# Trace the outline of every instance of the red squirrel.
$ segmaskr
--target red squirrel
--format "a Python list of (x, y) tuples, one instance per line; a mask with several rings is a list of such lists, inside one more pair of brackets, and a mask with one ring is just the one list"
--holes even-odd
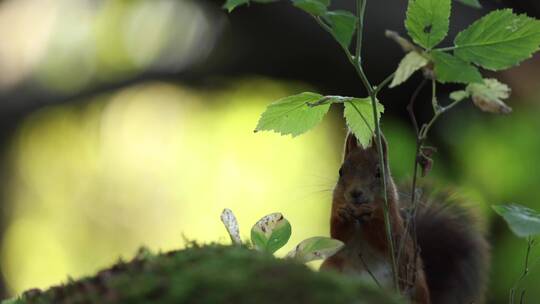
[[(489, 260), (489, 253), (487, 241), (476, 227), (475, 222), (469, 211), (456, 204), (450, 204), (449, 197), (420, 198), (415, 218), (417, 247), (410, 233), (406, 232), (405, 222), (407, 205), (400, 199), (396, 185), (390, 174), (387, 143), (383, 136), (382, 148), (386, 177), (388, 209), (393, 235), (395, 251), (400, 251), (397, 258), (399, 287), (402, 294), (410, 298), (413, 303), (424, 304), (457, 304), (482, 303), (486, 285)], [(339, 171), (339, 179), (334, 190), (330, 224), (331, 236), (344, 242), (345, 246), (340, 252), (324, 261), (321, 270), (335, 270), (343, 273), (362, 276), (386, 287), (393, 287), (393, 281), (390, 251), (387, 239), (383, 212), (384, 198), (381, 184), (382, 170), (379, 166), (379, 157), (375, 138), (370, 147), (363, 148), (353, 134), (348, 133), (345, 145), (343, 163)]]

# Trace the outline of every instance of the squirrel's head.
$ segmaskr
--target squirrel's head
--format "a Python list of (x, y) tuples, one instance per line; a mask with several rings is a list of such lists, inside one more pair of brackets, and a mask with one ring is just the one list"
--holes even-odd
[[(343, 203), (360, 204), (372, 203), (382, 196), (381, 177), (382, 179), (382, 169), (379, 164), (379, 156), (376, 138), (372, 139), (370, 146), (365, 148), (360, 145), (357, 139), (350, 131), (346, 139), (345, 144), (343, 162), (339, 172), (339, 179), (334, 190), (334, 199)], [(388, 169), (387, 150), (387, 145), (386, 140), (382, 136), (382, 143), (384, 163)], [(387, 168), (385, 172), (390, 172)]]

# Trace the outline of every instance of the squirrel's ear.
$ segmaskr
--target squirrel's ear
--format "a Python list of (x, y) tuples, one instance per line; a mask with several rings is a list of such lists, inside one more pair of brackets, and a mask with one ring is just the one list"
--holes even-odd
[[(383, 154), (384, 162), (387, 163), (388, 159), (388, 145), (385, 137), (381, 132), (381, 139)], [(377, 138), (375, 135), (372, 139), (370, 148), (374, 154), (378, 155), (378, 151), (377, 147), (378, 143)]]
[(350, 153), (355, 150), (359, 148), (359, 144), (357, 139), (353, 133), (349, 131), (346, 137), (345, 143), (344, 154), (344, 159)]

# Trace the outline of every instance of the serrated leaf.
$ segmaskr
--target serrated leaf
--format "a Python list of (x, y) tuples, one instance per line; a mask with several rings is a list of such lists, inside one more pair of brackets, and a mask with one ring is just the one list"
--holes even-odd
[(320, 16), (324, 15), (327, 11), (327, 7), (329, 6), (330, 2), (329, 0), (292, 0), (294, 6), (295, 6), (303, 10), (312, 15), (316, 16)]
[(496, 205), (492, 206), (496, 213), (503, 217), (503, 218), (507, 223), (514, 234), (515, 234), (519, 237), (527, 237), (535, 235), (540, 234), (540, 214), (536, 211), (526, 207), (520, 205), (514, 204), (508, 205)]
[(305, 240), (298, 244), (295, 248), (287, 254), (287, 257), (294, 258), (303, 263), (306, 263), (311, 261), (329, 258), (343, 248), (344, 243), (338, 240), (326, 237), (313, 237)]
[(347, 11), (334, 11), (332, 12), (326, 12), (325, 16), (331, 26), (332, 32), (336, 40), (345, 48), (349, 48), (357, 26), (357, 20), (356, 16), (351, 13)]
[(456, 0), (459, 2), (472, 7), (476, 8), (480, 8), (482, 7), (479, 1), (477, 0)]
[(223, 6), (224, 9), (228, 10), (229, 14), (231, 12), (237, 7), (241, 5), (247, 4), (251, 1), (249, 0), (227, 0)]
[(445, 38), (448, 33), (449, 27), (449, 21), (451, 10), (451, 0), (409, 0), (409, 4), (405, 24), (408, 32), (415, 42), (427, 49), (430, 49), (437, 45)]
[(477, 68), (469, 63), (462, 60), (450, 54), (439, 51), (434, 51), (431, 53), (435, 68), (435, 74), (438, 81), (442, 83), (475, 83), (483, 81), (482, 76)]
[(232, 210), (228, 209), (224, 209), (221, 215), (221, 219), (233, 243), (238, 245), (242, 244), (239, 232), (239, 227), (238, 222)]
[(495, 79), (485, 79), (483, 83), (475, 84), (471, 84), (467, 86), (467, 90), (472, 96), (474, 104), (482, 110), (486, 112), (501, 114), (508, 114), (512, 112), (512, 108), (505, 104), (504, 99), (508, 99), (510, 97), (511, 89), (506, 84), (502, 83)]
[(509, 9), (495, 11), (478, 20), (466, 29), (458, 34), (455, 40), (455, 47), (454, 54), (465, 61), (472, 62), (485, 68), (496, 71), (505, 69), (511, 67), (532, 56), (532, 54), (538, 50), (540, 45), (540, 21), (529, 17), (525, 15), (516, 15)]
[[(368, 147), (375, 132), (375, 123), (373, 115), (372, 104), (370, 98), (351, 98), (345, 102), (344, 115), (348, 126), (363, 147)], [(381, 115), (384, 111), (383, 105), (377, 102), (378, 119), (380, 120)]]
[(458, 90), (460, 91), (455, 91), (450, 94), (450, 98), (453, 100), (458, 102), (470, 97), (470, 93), (468, 91), (464, 90)]
[(288, 241), (291, 235), (291, 224), (285, 219), (281, 213), (273, 213), (262, 218), (252, 227), (251, 234), (251, 239), (253, 244), (257, 250), (273, 253), (285, 245)]
[(389, 87), (392, 88), (397, 86), (409, 79), (412, 74), (428, 64), (430, 61), (416, 51), (412, 51), (407, 54), (402, 60), (399, 65), (392, 82)]
[(300, 94), (287, 97), (279, 100), (271, 104), (261, 116), (255, 131), (272, 130), (283, 135), (288, 135), (297, 136), (306, 132), (313, 128), (319, 123), (329, 110), (330, 104), (325, 104), (311, 108), (307, 103), (313, 103), (323, 98), (320, 94), (306, 92)]

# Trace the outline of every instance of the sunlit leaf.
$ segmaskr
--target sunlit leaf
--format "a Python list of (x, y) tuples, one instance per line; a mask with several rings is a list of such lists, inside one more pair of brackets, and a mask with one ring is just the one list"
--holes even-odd
[(356, 30), (357, 22), (357, 18), (351, 13), (347, 11), (335, 11), (331, 12), (326, 12), (325, 16), (329, 23), (331, 27), (333, 34), (336, 39), (343, 47), (348, 48), (350, 45), (353, 37)]
[(238, 245), (242, 243), (241, 240), (239, 232), (239, 227), (238, 222), (232, 210), (228, 209), (224, 209), (221, 215), (221, 219), (230, 237), (234, 244), (238, 244)]
[(242, 5), (247, 4), (251, 1), (249, 0), (227, 0), (223, 6), (224, 9), (228, 10), (228, 12), (232, 12), (235, 8)]
[[(348, 126), (359, 141), (363, 147), (368, 147), (375, 131), (375, 123), (373, 115), (372, 103), (370, 98), (350, 98), (345, 104), (344, 115)], [(380, 119), (381, 115), (384, 111), (383, 105), (377, 102), (378, 119)]]
[(307, 104), (316, 102), (324, 97), (319, 94), (307, 92), (287, 97), (279, 100), (270, 105), (262, 115), (255, 130), (257, 131), (272, 130), (283, 135), (288, 135), (297, 136), (308, 131), (317, 125), (323, 118), (329, 110), (330, 104), (324, 104), (313, 108)]
[(480, 8), (482, 7), (479, 1), (477, 0), (456, 0), (459, 2), (472, 7), (476, 8)]
[(540, 234), (540, 214), (536, 211), (520, 205), (514, 204), (508, 205), (496, 205), (492, 206), (496, 213), (503, 217), (508, 224), (513, 233), (520, 237), (527, 237), (535, 235)]
[(475, 63), (487, 69), (494, 70), (500, 70), (508, 68), (515, 65), (528, 58), (539, 49), (540, 43), (540, 21), (525, 15), (519, 15), (515, 14), (509, 9), (495, 11), (482, 18), (457, 35), (455, 42), (456, 48), (454, 52), (456, 56), (466, 61)]
[(447, 35), (449, 28), (449, 21), (451, 10), (451, 0), (410, 0), (407, 12), (407, 16), (405, 24), (408, 32), (415, 42), (425, 48), (430, 49), (440, 43)]
[(324, 15), (327, 11), (327, 7), (329, 6), (330, 1), (326, 0), (291, 0), (293, 1), (293, 5), (307, 12), (312, 15), (316, 16), (320, 16)]
[(482, 76), (477, 68), (469, 63), (462, 60), (450, 54), (439, 51), (432, 51), (432, 58), (435, 65), (435, 73), (437, 80), (443, 83), (469, 83), (482, 82)]
[(413, 51), (407, 54), (402, 60), (399, 65), (392, 82), (389, 87), (392, 88), (397, 86), (409, 79), (412, 74), (428, 64), (429, 60), (417, 52)]
[(278, 0), (227, 0), (223, 6), (223, 8), (228, 10), (228, 12), (232, 12), (235, 8), (242, 5), (247, 4), (251, 2), (262, 3), (270, 3), (280, 1)]
[(503, 100), (509, 98), (511, 90), (506, 84), (500, 82), (496, 79), (485, 79), (482, 83), (476, 84), (472, 84), (467, 87), (467, 91), (471, 94), (474, 104), (482, 110), (487, 112), (499, 114), (508, 114), (512, 112), (512, 108), (505, 104)]
[(253, 244), (257, 250), (273, 253), (285, 245), (288, 241), (291, 235), (291, 224), (285, 219), (281, 213), (273, 213), (262, 218), (252, 227), (251, 234), (251, 239)]
[(455, 91), (450, 94), (450, 98), (455, 101), (461, 101), (465, 99), (470, 97), (471, 94), (467, 91), (465, 90), (458, 90), (460, 91)]
[(344, 245), (344, 243), (338, 240), (326, 237), (313, 237), (303, 241), (297, 245), (294, 249), (287, 254), (287, 257), (294, 258), (304, 263), (316, 260), (324, 259), (328, 258), (338, 252)]

